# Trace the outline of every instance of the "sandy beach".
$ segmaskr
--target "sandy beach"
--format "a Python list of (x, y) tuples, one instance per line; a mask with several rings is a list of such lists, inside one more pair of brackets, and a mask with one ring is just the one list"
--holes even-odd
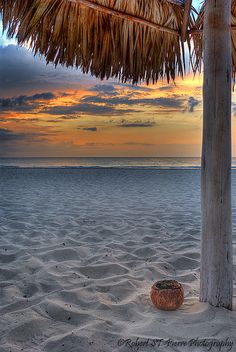
[[(1, 233), (0, 250), (0, 352), (42, 352), (97, 352), (156, 351), (160, 352), (211, 351), (236, 351), (236, 310), (234, 292), (234, 311), (211, 307), (207, 304), (198, 302), (200, 266), (200, 170), (162, 170), (95, 168), (1, 168), (0, 227)], [(158, 311), (151, 303), (149, 294), (152, 284), (159, 279), (176, 279), (182, 283), (185, 293), (184, 305), (177, 311), (173, 312)], [(233, 169), (233, 222), (234, 262), (236, 253), (236, 171)], [(236, 268), (234, 264), (234, 281), (236, 274)]]

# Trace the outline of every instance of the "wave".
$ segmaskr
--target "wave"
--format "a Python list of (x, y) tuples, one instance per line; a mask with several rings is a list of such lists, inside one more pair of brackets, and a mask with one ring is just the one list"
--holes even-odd
[[(0, 165), (0, 169), (55, 169), (65, 169), (69, 170), (78, 169), (78, 170), (83, 169), (92, 169), (96, 170), (103, 169), (110, 169), (129, 170), (199, 170), (202, 168), (199, 166), (137, 166), (116, 166), (118, 165), (110, 166), (57, 166), (35, 166), (27, 165), (29, 166), (13, 165)], [(232, 169), (236, 169), (235, 165)]]
[[(27, 158), (0, 158), (0, 169), (30, 169), (73, 170), (83, 170), (87, 169), (94, 170), (110, 169), (125, 170), (195, 170), (201, 170), (200, 162), (200, 158)], [(232, 170), (236, 170), (236, 159), (234, 157), (232, 163)]]

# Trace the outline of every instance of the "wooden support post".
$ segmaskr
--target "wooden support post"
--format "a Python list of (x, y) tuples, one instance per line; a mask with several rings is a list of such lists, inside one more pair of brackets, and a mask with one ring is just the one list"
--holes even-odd
[(185, 42), (187, 38), (187, 33), (190, 17), (191, 8), (192, 4), (192, 0), (186, 0), (185, 2), (184, 13), (182, 25), (181, 32), (181, 37), (183, 42)]
[(231, 79), (232, 75), (231, 38), (231, 0), (206, 0), (205, 7), (203, 36), (204, 52), (203, 120), (202, 175), (202, 221), (200, 301), (208, 302), (214, 306), (220, 306), (232, 310), (232, 244), (231, 195), (231, 104), (232, 84)]

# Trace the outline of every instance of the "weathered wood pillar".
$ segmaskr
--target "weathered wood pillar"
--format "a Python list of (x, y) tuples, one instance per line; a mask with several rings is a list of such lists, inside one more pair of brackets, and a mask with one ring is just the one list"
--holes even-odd
[(202, 227), (201, 250), (201, 266), (200, 301), (208, 302), (212, 305), (232, 309), (232, 228), (231, 205), (231, 96), (232, 92), (231, 71), (232, 66), (231, 51), (231, 34), (230, 30), (231, 20), (231, 0), (207, 0), (205, 6), (203, 40), (204, 52), (203, 121), (203, 138), (201, 179), (202, 183)]

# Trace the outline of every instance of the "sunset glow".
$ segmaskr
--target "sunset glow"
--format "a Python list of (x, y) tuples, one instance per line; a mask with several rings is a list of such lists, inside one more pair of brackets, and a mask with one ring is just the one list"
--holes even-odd
[(153, 86), (122, 84), (115, 80), (101, 81), (85, 75), (76, 70), (59, 67), (55, 68), (51, 65), (47, 66), (43, 60), (32, 55), (28, 50), (8, 43), (3, 37), (0, 49), (1, 98), (0, 103), (0, 114), (1, 156), (176, 156), (200, 156), (202, 119), (202, 77), (198, 74), (195, 78), (191, 73), (183, 80), (179, 77), (175, 83), (168, 84), (164, 81)]

